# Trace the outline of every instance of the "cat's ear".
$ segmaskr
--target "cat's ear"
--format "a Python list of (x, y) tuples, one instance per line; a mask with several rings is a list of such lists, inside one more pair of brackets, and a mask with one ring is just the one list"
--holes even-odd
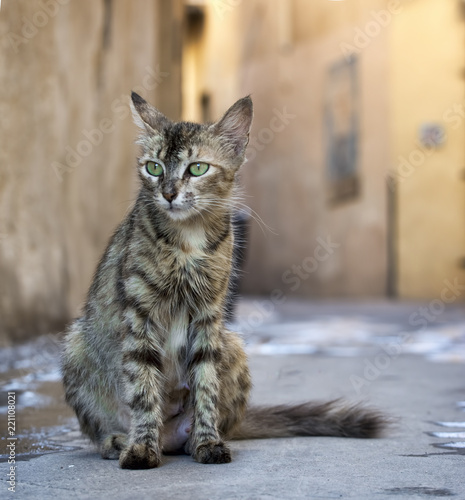
[(130, 106), (135, 124), (142, 129), (151, 132), (160, 131), (171, 123), (168, 118), (142, 98), (141, 96), (134, 92), (132, 92)]
[(253, 116), (253, 106), (251, 96), (247, 96), (237, 101), (225, 114), (220, 121), (213, 125), (214, 132), (223, 139), (232, 149), (234, 153), (239, 156), (244, 156), (249, 139), (249, 135)]

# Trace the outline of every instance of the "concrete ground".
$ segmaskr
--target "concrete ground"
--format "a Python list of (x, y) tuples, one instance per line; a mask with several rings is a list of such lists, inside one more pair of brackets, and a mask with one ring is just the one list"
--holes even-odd
[[(0, 463), (0, 498), (34, 499), (122, 499), (145, 498), (178, 499), (329, 499), (336, 498), (371, 499), (414, 499), (451, 497), (465, 500), (464, 462), (465, 458), (464, 437), (465, 363), (453, 356), (463, 348), (465, 321), (461, 308), (449, 308), (424, 328), (415, 327), (409, 319), (419, 305), (368, 304), (308, 304), (295, 302), (278, 307), (248, 334), (251, 367), (255, 386), (252, 401), (259, 404), (291, 403), (313, 399), (324, 400), (341, 397), (374, 405), (398, 420), (383, 438), (371, 440), (319, 437), (232, 442), (233, 463), (224, 465), (201, 465), (186, 456), (167, 456), (160, 469), (140, 471), (120, 470), (116, 461), (105, 461), (79, 436), (73, 419), (54, 439), (71, 450), (38, 455), (26, 455), (16, 463), (16, 493), (8, 492), (7, 462)], [(249, 318), (256, 306), (252, 300), (241, 305), (239, 318)], [(315, 325), (328, 330), (329, 344), (314, 334)], [(291, 339), (286, 343), (279, 339), (288, 332)], [(284, 327), (281, 336), (276, 335), (276, 325)], [(440, 426), (437, 422), (452, 423), (450, 427)], [(285, 354), (292, 350), (306, 354)]]

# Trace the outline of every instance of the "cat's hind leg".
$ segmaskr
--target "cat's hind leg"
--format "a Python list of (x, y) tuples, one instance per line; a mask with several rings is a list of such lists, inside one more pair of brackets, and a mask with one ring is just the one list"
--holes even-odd
[(117, 399), (114, 381), (109, 381), (89, 354), (89, 348), (85, 343), (82, 333), (81, 321), (77, 320), (70, 328), (68, 334), (62, 360), (62, 367), (63, 381), (66, 402), (75, 410), (83, 434), (87, 435), (97, 446), (103, 458), (110, 459), (118, 459), (119, 455), (126, 444), (126, 425)]
[(74, 409), (78, 419), (82, 433), (88, 436), (97, 447), (103, 459), (118, 459), (127, 442), (126, 428), (122, 423), (118, 417), (118, 409), (110, 394), (104, 394), (100, 393), (98, 397), (91, 392), (92, 388), (85, 383), (76, 384), (73, 380), (73, 371), (68, 371), (64, 378), (66, 402)]
[[(82, 433), (88, 436), (97, 447), (103, 459), (118, 459), (121, 452), (125, 447), (127, 442), (127, 438), (126, 429), (116, 417), (117, 410), (112, 404), (107, 404), (103, 403), (101, 398), (98, 399), (89, 394), (89, 388), (84, 384), (78, 387), (74, 384), (68, 382), (67, 377), (64, 377), (66, 399), (69, 405), (74, 409), (78, 419)], [(114, 410), (110, 410), (112, 405)]]
[(247, 359), (244, 349), (242, 339), (237, 334), (226, 330), (223, 341), (224, 343), (219, 374), (220, 381), (219, 416), (219, 430), (223, 439), (229, 439), (230, 436), (240, 424), (244, 416), (248, 404), (249, 396), (252, 385)]

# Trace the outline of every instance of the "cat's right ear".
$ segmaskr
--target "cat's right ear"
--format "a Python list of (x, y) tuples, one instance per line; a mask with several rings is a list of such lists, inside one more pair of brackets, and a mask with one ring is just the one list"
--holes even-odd
[(143, 130), (150, 132), (159, 132), (168, 126), (170, 122), (168, 118), (142, 98), (141, 96), (134, 92), (132, 92), (130, 105), (135, 124)]

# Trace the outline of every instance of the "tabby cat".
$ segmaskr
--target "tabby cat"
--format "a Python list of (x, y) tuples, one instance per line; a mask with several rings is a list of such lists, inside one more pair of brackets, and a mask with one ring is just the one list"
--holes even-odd
[(82, 430), (98, 447), (103, 459), (118, 459), (121, 468), (140, 469), (158, 467), (163, 453), (187, 452), (199, 463), (219, 464), (231, 462), (231, 452), (225, 440), (232, 439), (319, 435), (373, 437), (384, 427), (385, 419), (376, 411), (334, 402), (321, 404), (309, 403), (296, 406), (247, 407), (251, 381), (241, 338), (226, 328), (224, 318), (231, 280), (234, 237), (232, 227), (233, 201), (238, 170), (244, 162), (253, 112), (252, 102), (249, 96), (236, 102), (217, 123), (204, 125), (186, 122), (174, 123), (134, 92), (131, 105), (136, 123), (141, 128), (138, 172), (141, 186), (135, 205), (113, 235), (97, 269), (82, 316), (71, 324), (66, 335), (62, 366), (66, 400), (75, 410)]

